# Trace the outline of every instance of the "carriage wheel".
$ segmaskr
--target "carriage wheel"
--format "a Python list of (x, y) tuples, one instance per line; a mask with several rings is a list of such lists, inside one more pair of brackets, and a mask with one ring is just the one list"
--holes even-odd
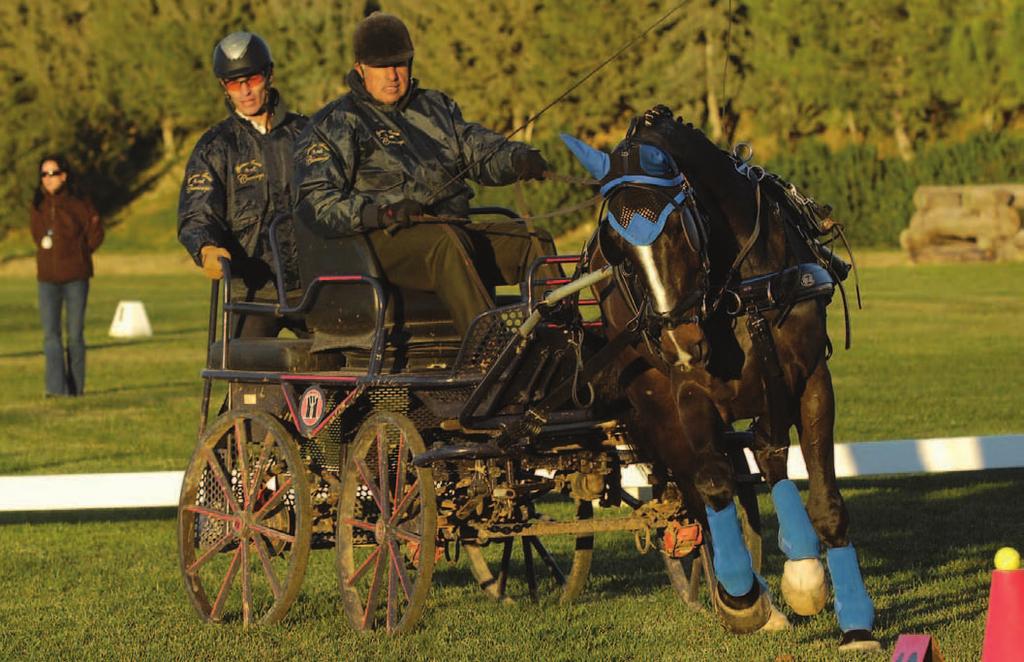
[[(671, 584), (684, 603), (697, 611), (705, 608), (699, 597), (700, 584), (702, 576), (708, 587), (714, 587), (716, 580), (713, 564), (713, 556), (710, 533), (703, 523), (703, 542), (688, 555), (678, 560), (663, 551), (662, 556)], [(756, 573), (761, 573), (762, 557), (762, 540), (760, 532), (760, 518), (754, 485), (741, 482), (737, 487), (737, 499), (740, 505), (738, 509), (743, 536), (751, 555), (752, 567)]]
[(312, 513), (305, 469), (294, 437), (274, 416), (260, 411), (229, 412), (216, 420), (199, 443), (184, 476), (178, 511), (178, 550), (182, 574), (189, 600), (204, 621), (221, 622), (240, 615), (243, 625), (280, 622), (300, 592), (310, 550)]
[(423, 440), (410, 419), (399, 413), (380, 412), (371, 416), (363, 423), (347, 453), (341, 481), (337, 533), (337, 572), (345, 613), (356, 628), (363, 630), (384, 626), (389, 633), (409, 632), (421, 615), (429, 589), (436, 557), (436, 495), (431, 470), (412, 466), (412, 458), (426, 450)]
[[(533, 556), (535, 551), (560, 591), (559, 602), (565, 604), (572, 602), (582, 593), (589, 575), (593, 553), (594, 536), (590, 534), (576, 535), (573, 550), (567, 564), (568, 572), (563, 571), (555, 555), (549, 551), (536, 536), (519, 538), (531, 601), (539, 602), (539, 589)], [(467, 543), (462, 546), (469, 559), (471, 571), (480, 586), (489, 597), (504, 602), (513, 601), (506, 593), (512, 554), (515, 546), (515, 538), (508, 538), (496, 542), (502, 546), (502, 556), (496, 577), (485, 558), (481, 546)], [(593, 506), (591, 501), (577, 501), (576, 521), (593, 519)]]

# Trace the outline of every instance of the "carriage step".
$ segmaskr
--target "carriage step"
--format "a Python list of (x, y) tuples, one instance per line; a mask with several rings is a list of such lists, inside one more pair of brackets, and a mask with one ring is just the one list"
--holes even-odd
[(441, 461), (472, 460), (487, 460), (507, 457), (506, 453), (496, 445), (489, 443), (472, 443), (470, 444), (444, 445), (435, 447), (413, 458), (412, 463), (418, 467), (427, 467), (433, 463)]

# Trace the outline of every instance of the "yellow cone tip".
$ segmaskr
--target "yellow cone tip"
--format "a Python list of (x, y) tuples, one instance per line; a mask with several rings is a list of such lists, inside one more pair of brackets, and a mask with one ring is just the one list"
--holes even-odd
[(996, 552), (994, 560), (995, 566), (997, 570), (1018, 570), (1021, 566), (1021, 558), (1020, 554), (1016, 549), (1009, 547), (1002, 547)]

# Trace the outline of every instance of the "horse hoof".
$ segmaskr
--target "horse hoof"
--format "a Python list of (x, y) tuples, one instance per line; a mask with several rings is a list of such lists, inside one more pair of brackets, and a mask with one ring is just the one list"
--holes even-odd
[(759, 631), (777, 631), (790, 628), (790, 624), (786, 616), (773, 605), (768, 592), (762, 588), (756, 580), (751, 590), (747, 595), (738, 598), (728, 595), (719, 583), (717, 590), (716, 606), (723, 625), (730, 631), (737, 634), (747, 634)]
[(873, 637), (870, 631), (858, 629), (844, 632), (839, 647), (839, 651), (872, 651), (881, 649), (881, 645), (879, 641)]
[(768, 620), (760, 631), (763, 632), (774, 632), (791, 629), (792, 627), (790, 622), (783, 612), (777, 609), (770, 601), (771, 613)]
[(803, 616), (812, 616), (821, 612), (825, 605), (827, 598), (827, 593), (824, 568), (819, 559), (815, 558), (796, 560), (789, 560), (785, 562), (784, 571), (781, 582), (781, 591), (784, 599), (796, 614)]

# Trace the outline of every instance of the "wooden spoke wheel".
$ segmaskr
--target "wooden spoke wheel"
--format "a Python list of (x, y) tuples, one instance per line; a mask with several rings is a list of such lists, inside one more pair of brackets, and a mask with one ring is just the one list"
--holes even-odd
[(366, 419), (347, 451), (341, 481), (342, 489), (339, 502), (336, 557), (339, 584), (345, 613), (357, 629), (386, 628), (388, 632), (408, 632), (419, 619), (426, 601), (436, 558), (436, 494), (431, 470), (412, 466), (412, 458), (426, 450), (423, 440), (410, 419), (398, 413), (379, 412)]
[[(672, 586), (683, 602), (693, 609), (699, 610), (705, 608), (700, 598), (700, 587), (702, 576), (708, 587), (714, 587), (716, 582), (713, 564), (713, 553), (710, 532), (703, 523), (703, 542), (689, 554), (681, 558), (674, 558), (663, 550), (661, 554)], [(752, 565), (755, 572), (760, 574), (762, 563), (762, 540), (760, 532), (760, 518), (755, 489), (752, 484), (740, 483), (737, 487), (738, 510), (743, 536), (751, 555)]]
[(252, 623), (268, 624), (280, 622), (299, 593), (310, 551), (312, 514), (305, 470), (295, 438), (275, 417), (262, 411), (228, 412), (216, 420), (208, 429), (194, 453), (184, 477), (178, 511), (178, 552), (185, 588), (191, 604), (205, 621), (219, 622), (239, 618), (247, 626)]
[[(537, 536), (526, 536), (518, 538), (527, 588), (532, 602), (539, 602), (541, 592), (558, 591), (560, 604), (568, 604), (580, 596), (589, 576), (593, 553), (594, 536), (590, 534), (579, 534), (574, 537), (571, 549), (566, 551), (549, 550)], [(501, 549), (501, 559), (496, 563), (497, 575), (492, 571), (491, 565), (485, 557), (484, 548), (477, 544), (467, 543), (463, 545), (463, 550), (467, 556), (472, 573), (480, 586), (489, 597), (504, 602), (513, 601), (507, 591), (516, 539), (512, 537), (496, 541), (495, 545)], [(591, 501), (578, 501), (576, 507), (576, 521), (585, 521), (593, 518), (593, 506)], [(537, 565), (542, 565), (547, 571), (547, 579), (539, 581)], [(534, 561), (534, 552), (540, 563)]]

